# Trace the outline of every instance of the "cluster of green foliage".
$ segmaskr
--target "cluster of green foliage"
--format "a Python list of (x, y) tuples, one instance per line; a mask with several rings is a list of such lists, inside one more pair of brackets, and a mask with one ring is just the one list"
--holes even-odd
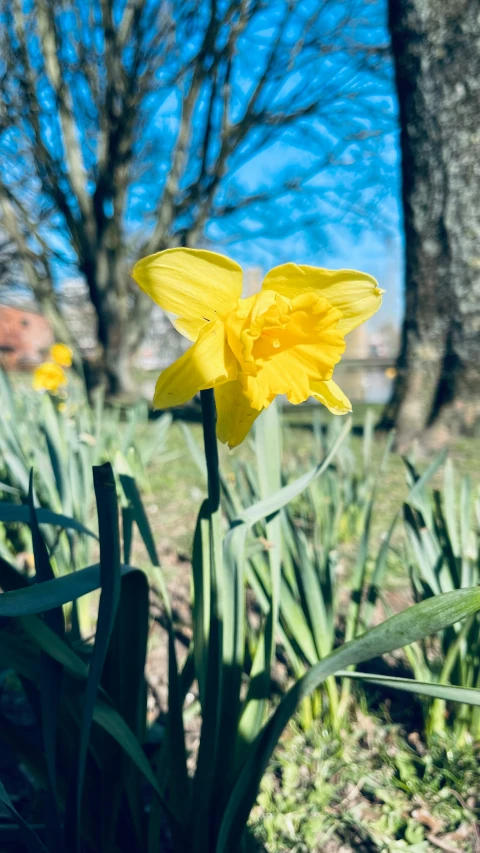
[[(96, 547), (90, 530), (95, 518), (95, 502), (91, 468), (109, 460), (117, 474), (123, 473), (134, 477), (142, 488), (148, 487), (147, 468), (155, 452), (157, 461), (167, 462), (173, 457), (166, 449), (167, 436), (172, 422), (171, 413), (164, 414), (146, 436), (149, 411), (145, 401), (125, 412), (120, 408), (105, 407), (103, 393), (98, 393), (92, 407), (87, 400), (84, 387), (79, 382), (71, 381), (66, 399), (35, 392), (25, 386), (12, 388), (8, 375), (0, 369), (0, 495), (7, 500), (24, 503), (28, 494), (30, 471), (34, 471), (33, 490), (38, 508), (74, 519), (74, 523), (64, 527), (44, 527), (43, 531), (55, 575), (61, 575), (85, 566), (92, 562)], [(20, 552), (25, 555), (27, 568), (31, 562), (32, 540), (28, 525), (14, 523), (9, 506), (1, 505), (0, 510), (0, 553), (8, 562)], [(86, 598), (78, 603), (78, 614), (83, 631), (88, 634), (93, 631), (89, 602)], [(125, 502), (119, 489), (119, 501)]]
[[(480, 578), (480, 492), (475, 493), (471, 478), (468, 474), (457, 485), (453, 464), (448, 459), (445, 464), (443, 487), (434, 489), (431, 497), (420, 491), (403, 505), (407, 545), (405, 559), (410, 575), (414, 600), (423, 600), (446, 591), (479, 585)], [(480, 622), (477, 614), (460, 625), (451, 626), (432, 641), (414, 645), (407, 653), (415, 677), (432, 683), (445, 682), (461, 686), (480, 687)], [(447, 727), (451, 727), (458, 739), (463, 740), (467, 734), (477, 740), (480, 736), (480, 717), (478, 709), (465, 705), (448, 707), (438, 698), (427, 707), (425, 723), (427, 737), (444, 733)], [(416, 483), (420, 477), (412, 464), (406, 463), (410, 483)], [(438, 461), (443, 461), (446, 454), (442, 454)]]
[[(169, 461), (173, 456), (166, 451), (166, 440), (172, 420), (171, 414), (165, 414), (155, 422), (155, 429), (146, 434), (149, 411), (145, 401), (125, 412), (120, 408), (105, 407), (103, 395), (100, 391), (91, 407), (79, 382), (71, 381), (66, 399), (36, 392), (25, 386), (12, 387), (8, 375), (0, 370), (0, 494), (4, 500), (24, 500), (28, 492), (30, 470), (34, 469), (34, 489), (38, 506), (71, 517), (87, 528), (92, 523), (95, 513), (93, 483), (91, 474), (92, 466), (109, 461), (117, 472), (134, 476), (141, 487), (148, 486), (147, 468), (154, 454), (159, 461)], [(62, 534), (55, 542), (47, 527), (44, 532), (57, 573), (63, 573), (85, 565), (91, 555), (91, 538), (85, 538), (80, 530), (70, 530), (68, 538)], [(0, 553), (7, 559), (20, 550), (31, 551), (31, 538), (27, 528), (17, 528), (13, 534), (10, 527), (0, 526)]]
[[(348, 449), (341, 451), (351, 425), (347, 421), (321, 459), (307, 472), (292, 479), (283, 472), (279, 415), (273, 405), (257, 423), (255, 464), (242, 466), (233, 480), (220, 475), (212, 393), (202, 392), (205, 457), (189, 438), (192, 452), (207, 481), (208, 497), (199, 511), (192, 554), (192, 639), (185, 662), (179, 667), (175, 638), (176, 625), (148, 518), (134, 477), (108, 463), (93, 468), (98, 521), (99, 563), (57, 577), (52, 544), (70, 531), (88, 532), (74, 517), (38, 505), (30, 473), (26, 500), (0, 506), (11, 522), (28, 525), (35, 561), (36, 576), (31, 583), (6, 559), (0, 559), (0, 666), (15, 671), (36, 715), (42, 735), (42, 750), (20, 737), (14, 725), (6, 723), (1, 732), (46, 792), (45, 832), (40, 837), (17, 812), (7, 791), (0, 788), (0, 800), (17, 820), (24, 844), (31, 853), (153, 851), (228, 853), (249, 849), (255, 841), (246, 829), (265, 771), (283, 731), (300, 706), (302, 726), (307, 729), (316, 716), (337, 732), (348, 711), (351, 679), (422, 695), (443, 703), (480, 706), (480, 693), (474, 685), (429, 678), (408, 679), (356, 671), (358, 666), (401, 647), (423, 648), (427, 637), (454, 634), (455, 644), (480, 609), (480, 591), (473, 583), (421, 596), (415, 605), (375, 625), (391, 541), (388, 535), (375, 558), (370, 555), (370, 530), (377, 485), (388, 462), (389, 446), (377, 473), (369, 470), (372, 423), (365, 429), (363, 476), (347, 468)], [(168, 648), (168, 706), (160, 738), (147, 725), (144, 671), (150, 622), (149, 594), (157, 596), (163, 609)], [(336, 582), (335, 550), (345, 534), (345, 519), (361, 532), (349, 598), (342, 602)], [(188, 773), (184, 723), (185, 699), (190, 690), (197, 691), (200, 736), (194, 775)], [(94, 641), (86, 640), (79, 629), (75, 603), (98, 588), (100, 592)], [(408, 506), (426, 513), (428, 483), (442, 461), (437, 459), (421, 477), (410, 465)], [(278, 701), (272, 699), (272, 671), (280, 654), (292, 679)], [(133, 533), (137, 529), (152, 564), (148, 574), (130, 565)], [(319, 449), (324, 438), (318, 429)]]

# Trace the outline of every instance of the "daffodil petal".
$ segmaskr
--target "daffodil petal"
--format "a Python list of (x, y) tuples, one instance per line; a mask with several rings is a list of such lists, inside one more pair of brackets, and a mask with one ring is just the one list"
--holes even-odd
[(163, 309), (185, 320), (194, 320), (198, 321), (224, 319), (235, 307), (242, 292), (242, 270), (238, 264), (225, 256), (210, 251), (184, 248), (174, 248), (143, 258), (134, 265), (132, 275), (137, 284)]
[(221, 385), (215, 388), (215, 397), (217, 412), (217, 435), (218, 439), (232, 448), (240, 444), (244, 439), (262, 410), (253, 408), (249, 400), (245, 395), (243, 385), (238, 379)]
[(201, 329), (205, 326), (207, 321), (203, 319), (194, 319), (176, 318), (173, 316), (170, 317), (173, 327), (182, 335), (192, 341), (196, 341), (198, 339)]
[(237, 374), (237, 363), (226, 341), (224, 325), (220, 320), (206, 324), (202, 330), (196, 343), (162, 373), (157, 380), (153, 403), (155, 408), (161, 409), (184, 404), (202, 390), (215, 387), (220, 383), (235, 379)]
[(331, 413), (338, 415), (346, 414), (352, 411), (352, 407), (350, 402), (346, 396), (336, 383), (332, 379), (328, 381), (311, 382), (311, 395), (325, 406), (326, 406)]
[(383, 292), (373, 277), (365, 273), (352, 270), (331, 270), (304, 265), (297, 265), (292, 262), (270, 269), (264, 280), (262, 288), (266, 290), (273, 290), (290, 299), (309, 288), (318, 291), (343, 314), (337, 328), (343, 335), (347, 334), (374, 314), (381, 305)]

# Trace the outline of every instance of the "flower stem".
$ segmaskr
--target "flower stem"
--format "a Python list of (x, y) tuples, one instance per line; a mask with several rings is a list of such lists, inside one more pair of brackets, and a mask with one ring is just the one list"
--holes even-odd
[(216, 411), (215, 406), (214, 393), (212, 389), (208, 389), (200, 392), (202, 411), (202, 419), (206, 462), (207, 468), (208, 494), (211, 513), (215, 512), (218, 508), (220, 503), (220, 487), (219, 466), (218, 447), (216, 435)]

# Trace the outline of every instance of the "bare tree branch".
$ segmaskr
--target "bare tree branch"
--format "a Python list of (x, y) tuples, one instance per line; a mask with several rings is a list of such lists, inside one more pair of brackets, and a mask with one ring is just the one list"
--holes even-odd
[[(4, 95), (0, 109), (0, 184), (4, 229), (16, 246), (26, 282), (37, 296), (53, 304), (59, 295), (56, 283), (65, 274), (83, 277), (98, 323), (97, 371), (112, 392), (128, 390), (129, 359), (148, 322), (149, 305), (128, 274), (135, 256), (181, 244), (193, 246), (205, 242), (213, 222), (229, 238), (307, 229), (317, 237), (334, 218), (360, 221), (367, 194), (363, 192), (361, 167), (380, 151), (389, 116), (377, 93), (390, 80), (385, 34), (375, 23), (368, 0), (301, 2), (279, 0), (172, 0), (169, 4), (148, 0), (71, 0), (67, 5), (49, 0), (0, 0), (3, 28), (0, 32), (0, 81)], [(335, 206), (335, 191), (322, 176), (335, 174), (338, 186), (349, 190)]]
[(53, 8), (50, 0), (37, 0), (36, 6), (38, 25), (47, 77), (56, 95), (57, 107), (63, 134), (63, 140), (70, 184), (79, 206), (82, 215), (87, 222), (92, 223), (92, 208), (91, 199), (87, 190), (87, 177), (80, 144), (80, 133), (74, 117), (71, 93), (65, 78), (62, 74), (58, 57), (60, 47)]

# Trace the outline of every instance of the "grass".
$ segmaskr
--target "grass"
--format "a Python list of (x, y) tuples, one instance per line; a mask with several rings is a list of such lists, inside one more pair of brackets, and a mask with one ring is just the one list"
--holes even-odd
[(479, 814), (480, 773), (477, 748), (471, 745), (458, 749), (454, 742), (437, 741), (427, 754), (418, 738), (407, 739), (404, 731), (385, 717), (365, 715), (358, 711), (350, 729), (342, 732), (336, 739), (318, 723), (306, 735), (291, 725), (272, 761), (251, 820), (253, 834), (268, 852), (323, 853), (433, 853), (438, 850), (476, 853), (478, 840), (475, 824)]

